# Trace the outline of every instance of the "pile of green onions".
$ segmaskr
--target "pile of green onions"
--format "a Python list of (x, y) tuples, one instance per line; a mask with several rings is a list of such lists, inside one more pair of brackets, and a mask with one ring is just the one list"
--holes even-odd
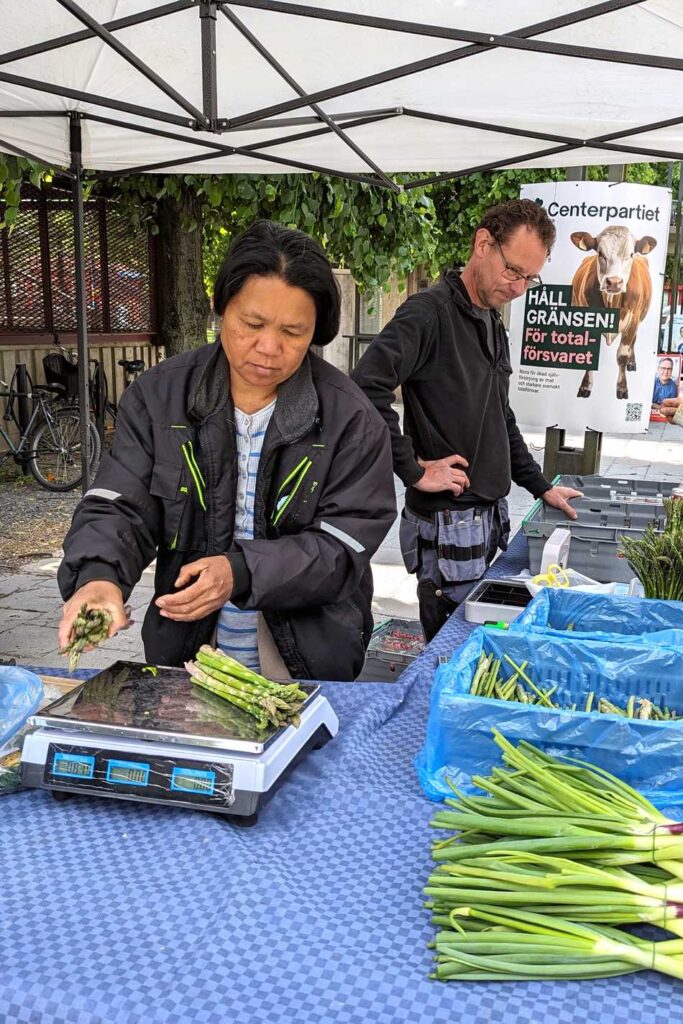
[(519, 665), (505, 653), (503, 659), (508, 667), (509, 675), (504, 679), (502, 660), (482, 652), (478, 661), (469, 691), (471, 695), (509, 701), (561, 710), (607, 713), (643, 720), (668, 720), (677, 718), (677, 712), (664, 706), (659, 707), (647, 698), (631, 696), (623, 709), (607, 698), (597, 695), (591, 690), (582, 706), (575, 704), (567, 705), (551, 700), (557, 689), (557, 685), (545, 688), (532, 680), (528, 664), (525, 660)]
[(198, 651), (195, 661), (185, 663), (185, 667), (195, 684), (228, 701), (256, 719), (259, 729), (299, 724), (299, 713), (308, 695), (295, 683), (287, 684), (274, 682), (260, 675), (226, 654), (207, 645), (203, 645)]
[[(599, 978), (652, 968), (683, 980), (683, 824), (667, 818), (634, 789), (600, 768), (574, 759), (557, 760), (523, 741), (516, 746), (494, 731), (506, 767), (495, 767), (490, 776), (472, 778), (483, 796), (468, 796), (453, 788), (454, 795), (432, 819), (432, 827), (453, 833), (433, 843), (435, 866), (426, 888), (434, 924), (440, 929), (433, 944), (436, 963), (432, 977), (441, 980), (493, 980)], [(652, 924), (674, 935), (652, 943), (620, 929), (619, 925)]]

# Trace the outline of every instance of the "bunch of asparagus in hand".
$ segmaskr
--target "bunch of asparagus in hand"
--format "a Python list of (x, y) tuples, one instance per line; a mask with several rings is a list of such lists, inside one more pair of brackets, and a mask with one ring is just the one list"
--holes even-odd
[(299, 713), (308, 695), (296, 683), (279, 684), (265, 678), (219, 650), (214, 649), (209, 645), (203, 645), (198, 652), (195, 661), (185, 663), (185, 667), (195, 684), (225, 699), (257, 719), (258, 728), (264, 729), (271, 725), (278, 727), (291, 724), (297, 727), (300, 721)]
[(87, 646), (95, 646), (107, 638), (112, 621), (112, 617), (109, 612), (101, 609), (89, 608), (85, 602), (81, 607), (73, 625), (71, 634), (68, 644), (60, 650), (60, 654), (69, 655), (69, 671), (73, 672), (77, 667), (81, 654)]

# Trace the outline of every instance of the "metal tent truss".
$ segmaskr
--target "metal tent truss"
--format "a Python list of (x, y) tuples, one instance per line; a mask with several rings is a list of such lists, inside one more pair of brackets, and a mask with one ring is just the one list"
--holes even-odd
[[(173, 169), (191, 171), (193, 164), (240, 155), (287, 170), (322, 173), (401, 191), (487, 169), (528, 164), (550, 155), (560, 159), (573, 150), (599, 150), (607, 161), (616, 154), (662, 160), (683, 159), (683, 149), (633, 144), (627, 139), (683, 123), (683, 115), (639, 125), (625, 124), (619, 131), (581, 137), (446, 115), (440, 112), (402, 106), (328, 113), (323, 103), (464, 60), (471, 61), (494, 49), (683, 72), (683, 58), (569, 44), (546, 38), (550, 34), (641, 5), (645, 0), (607, 0), (500, 35), (275, 0), (176, 0), (101, 24), (77, 0), (53, 0), (84, 26), (78, 31), (0, 54), (0, 83), (75, 101), (72, 110), (0, 110), (0, 117), (27, 118), (63, 116), (71, 121), (83, 120), (180, 143), (194, 153), (179, 152), (166, 160), (95, 172), (98, 177)], [(235, 12), (243, 7), (270, 15), (301, 19), (304, 34), (307, 22), (313, 21), (465, 44), (401, 65), (309, 93)], [(354, 128), (394, 118), (451, 125), (518, 139), (553, 144), (542, 148), (520, 145), (520, 151), (492, 161), (434, 175), (404, 184), (397, 183), (351, 135)], [(70, 47), (96, 37), (171, 102), (175, 110), (159, 109), (3, 70), (18, 61)], [(116, 36), (123, 30), (156, 21), (160, 35), (173, 16), (193, 8), (200, 23), (201, 109)], [(222, 65), (230, 56), (217, 53), (216, 28), (219, 17), (225, 19), (296, 95), (290, 99), (229, 117), (220, 116), (217, 87)], [(273, 150), (333, 133), (367, 168), (361, 174), (280, 154)], [(264, 137), (245, 146), (232, 146), (217, 139), (247, 130)], [(40, 161), (45, 159), (41, 153), (32, 153), (3, 137), (0, 126), (0, 149)], [(107, 114), (105, 110), (128, 116), (128, 121)], [(230, 173), (230, 165), (222, 162), (218, 170)], [(307, 108), (311, 113), (287, 116)], [(78, 157), (73, 154), (71, 174)]]
[[(578, 67), (625, 66), (649, 75), (653, 90), (662, 89), (662, 74), (683, 71), (683, 58), (666, 55), (669, 19), (674, 40), (683, 20), (673, 13), (675, 0), (560, 0), (558, 16), (501, 33), (429, 23), (428, 14), (442, 15), (445, 5), (424, 0), (420, 9), (425, 21), (410, 21), (361, 13), (358, 0), (346, 0), (351, 10), (333, 10), (328, 1), (315, 6), (281, 0), (181, 0), (142, 7), (144, 0), (125, 0), (133, 12), (109, 21), (98, 21), (91, 11), (105, 11), (107, 4), (50, 0), (51, 7), (71, 16), (79, 30), (19, 46), (0, 55), (0, 150), (54, 166), (60, 162), (73, 185), (76, 252), (83, 253), (82, 180), (145, 172), (215, 171), (221, 173), (317, 172), (398, 191), (500, 167), (565, 165), (568, 155), (582, 151), (581, 163), (620, 162), (638, 157), (660, 160), (683, 160), (681, 134), (673, 131), (674, 145), (651, 137), (683, 124), (673, 93), (664, 116), (640, 125), (629, 118), (627, 97), (616, 130), (594, 132), (591, 117), (574, 116), (575, 131), (551, 130), (528, 117), (478, 117), (476, 104), (455, 100), (447, 106), (471, 117), (452, 115), (416, 89), (425, 75), (451, 73), (463, 62), (475, 80), (487, 55), (506, 54), (506, 68), (511, 60), (572, 62)], [(340, 52), (360, 37), (349, 33), (372, 33), (372, 46), (366, 46), (358, 70), (379, 64), (386, 68), (310, 91), (299, 81), (309, 73), (308, 33), (326, 31), (340, 36)], [(218, 42), (227, 23), (233, 43), (251, 55), (251, 77), (278, 85), (275, 94), (291, 96), (227, 117), (221, 107), (221, 86), (234, 54)], [(127, 69), (124, 85), (108, 94), (74, 86), (92, 78), (48, 73), (63, 69), (93, 40)], [(585, 45), (580, 33), (593, 22), (609, 40), (615, 19), (640, 10), (650, 14), (658, 29), (645, 40), (650, 53)], [(78, 264), (76, 292), (83, 413), (85, 404), (87, 353), (83, 259)], [(84, 157), (84, 128), (108, 134), (126, 155), (125, 162)], [(371, 150), (388, 121), (393, 132), (387, 145), (416, 136), (415, 147), (401, 156), (409, 164), (397, 169)], [(474, 133), (493, 158), (449, 170), (446, 161), (459, 151), (459, 131)], [(428, 150), (419, 151), (419, 126), (441, 131), (438, 165), (418, 179), (395, 180), (396, 171), (428, 170)], [(161, 50), (168, 39), (169, 47), (154, 69), (143, 44), (131, 49), (131, 28), (143, 33), (154, 23)], [(273, 19), (286, 30), (298, 67), (286, 67), (273, 52)], [(528, 0), (483, 0), (477, 7), (496, 15), (534, 7)], [(421, 53), (420, 58), (393, 64), (378, 41), (400, 39), (403, 55)], [(198, 30), (192, 40), (179, 39), (178, 19), (197, 16)], [(43, 134), (29, 130), (32, 119), (53, 127), (53, 148), (43, 144)], [(33, 58), (42, 58), (48, 69), (43, 79), (25, 73)], [(306, 147), (326, 144), (328, 160), (306, 159)], [(174, 60), (173, 44), (195, 65), (195, 79), (188, 79), (183, 59)], [(68, 146), (54, 141), (54, 124), (64, 122)], [(529, 110), (542, 94), (518, 99), (520, 116)], [(17, 5), (8, 6), (8, 20), (21, 17)], [(350, 111), (339, 110), (337, 102), (349, 97)], [(579, 42), (565, 42), (561, 36), (578, 32)], [(24, 40), (33, 36), (33, 26), (24, 24)], [(171, 83), (178, 73), (186, 88)], [(57, 52), (63, 51), (63, 63), (55, 65)], [(334, 37), (328, 38), (329, 53), (334, 53)], [(474, 4), (466, 4), (472, 25)], [(407, 3), (395, 3), (402, 10), (413, 10)], [(88, 468), (84, 459), (84, 482), (88, 484)], [(659, 109), (655, 94), (649, 109)], [(401, 103), (385, 101), (400, 94)], [(369, 0), (364, 9), (381, 6)], [(230, 107), (238, 105), (233, 89)], [(438, 81), (430, 94), (436, 101)], [(138, 150), (151, 156), (140, 160)]]

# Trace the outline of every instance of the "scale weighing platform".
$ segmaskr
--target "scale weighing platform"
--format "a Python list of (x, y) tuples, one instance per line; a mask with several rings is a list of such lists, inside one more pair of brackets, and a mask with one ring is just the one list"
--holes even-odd
[(49, 789), (57, 800), (80, 794), (172, 805), (230, 815), (235, 824), (250, 825), (256, 823), (258, 812), (291, 770), (309, 751), (323, 746), (338, 732), (338, 718), (316, 684), (299, 684), (308, 695), (300, 713), (301, 725), (259, 730), (253, 717), (192, 683), (187, 671), (175, 668), (154, 668), (131, 662), (117, 662), (28, 719), (37, 730), (26, 736), (22, 753), (22, 783), (28, 787)]

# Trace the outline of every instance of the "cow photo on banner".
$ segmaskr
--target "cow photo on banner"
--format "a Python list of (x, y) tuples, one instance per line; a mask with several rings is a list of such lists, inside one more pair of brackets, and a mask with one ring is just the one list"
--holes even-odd
[(542, 284), (527, 291), (525, 299), (511, 306), (510, 342), (514, 368), (510, 400), (520, 423), (541, 428), (555, 425), (571, 431), (595, 430), (627, 433), (647, 429), (653, 402), (653, 382), (657, 374), (662, 292), (670, 221), (671, 195), (670, 189), (623, 183), (559, 182), (522, 186), (521, 195), (544, 205), (556, 225), (557, 239), (550, 258), (541, 273)]

